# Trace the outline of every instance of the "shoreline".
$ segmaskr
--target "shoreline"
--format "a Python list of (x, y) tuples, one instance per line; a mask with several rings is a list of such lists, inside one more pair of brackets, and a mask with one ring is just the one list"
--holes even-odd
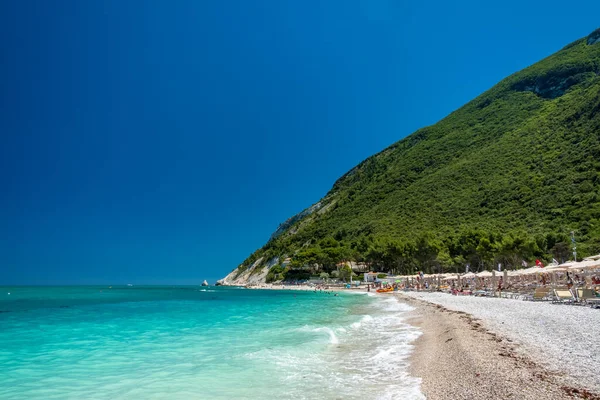
[(397, 299), (415, 308), (409, 323), (417, 327), (422, 331), (422, 335), (413, 343), (414, 349), (410, 359), (410, 374), (421, 379), (421, 390), (426, 397), (433, 400), (458, 399), (568, 399), (577, 398), (599, 400), (600, 396), (581, 387), (574, 387), (572, 379), (566, 379), (565, 375), (550, 371), (521, 350), (514, 339), (492, 332), (482, 321), (463, 311), (452, 310), (442, 305), (411, 297), (404, 294), (396, 294)]
[[(354, 287), (349, 288), (334, 286), (336, 287), (320, 288), (303, 285), (285, 285), (263, 284), (255, 286), (243, 286), (247, 289), (252, 290), (284, 290), (307, 291), (317, 291), (342, 292), (365, 293), (369, 293), (368, 288), (364, 286)], [(370, 292), (375, 294), (375, 289), (372, 288)]]
[[(409, 344), (414, 347), (409, 358), (409, 375), (421, 380), (421, 391), (426, 398), (435, 400), (458, 399), (546, 399), (550, 400), (575, 399), (600, 400), (600, 381), (586, 377), (586, 370), (597, 373), (598, 356), (591, 347), (588, 351), (590, 362), (579, 362), (575, 371), (571, 360), (557, 359), (543, 347), (549, 344), (563, 346), (562, 336), (557, 339), (555, 330), (545, 332), (543, 346), (531, 346), (531, 342), (539, 337), (528, 331), (510, 330), (513, 325), (539, 325), (529, 313), (534, 306), (542, 321), (552, 330), (552, 325), (573, 326), (573, 321), (567, 319), (563, 310), (577, 306), (566, 306), (525, 302), (518, 300), (472, 298), (476, 303), (461, 304), (456, 301), (465, 299), (447, 294), (422, 292), (394, 292), (377, 296), (383, 298), (393, 298), (414, 308), (406, 322), (422, 331), (420, 337)], [(316, 287), (300, 286), (265, 285), (249, 289), (314, 291)], [(348, 289), (341, 287), (330, 287), (323, 292), (368, 293), (366, 287)], [(560, 316), (551, 322), (542, 320), (550, 317), (544, 310)], [(481, 307), (495, 309), (491, 316), (480, 312)], [(376, 295), (372, 289), (369, 294)]]

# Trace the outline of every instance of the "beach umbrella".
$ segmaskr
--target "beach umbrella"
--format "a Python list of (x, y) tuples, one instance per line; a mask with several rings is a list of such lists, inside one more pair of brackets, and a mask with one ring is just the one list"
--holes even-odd
[(477, 277), (488, 278), (493, 276), (493, 273), (488, 271), (483, 271), (481, 272), (476, 274)]
[(544, 268), (544, 271), (539, 271), (541, 272), (548, 273), (559, 272), (563, 272), (568, 270), (568, 268), (567, 267), (555, 266), (551, 266), (553, 267), (548, 267)]
[(537, 267), (532, 267), (522, 270), (520, 270), (520, 275), (528, 275), (535, 274), (541, 272), (545, 268)]
[(579, 262), (573, 261), (567, 261), (567, 262), (560, 264), (559, 263), (559, 267), (569, 267), (578, 263)]
[(585, 261), (579, 262), (574, 264), (569, 267), (568, 266), (569, 270), (586, 269), (600, 268), (600, 260), (587, 260), (589, 261)]

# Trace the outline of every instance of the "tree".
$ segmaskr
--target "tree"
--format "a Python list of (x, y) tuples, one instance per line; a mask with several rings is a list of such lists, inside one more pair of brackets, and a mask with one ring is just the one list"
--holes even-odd
[(269, 270), (265, 279), (266, 283), (271, 283), (271, 282), (283, 279), (284, 269), (279, 265), (273, 265)]
[(395, 274), (402, 273), (408, 274), (413, 272), (415, 261), (414, 257), (415, 253), (415, 247), (412, 243), (390, 240), (383, 246), (382, 257), (385, 271), (390, 272)]
[(315, 247), (311, 247), (301, 251), (296, 254), (289, 265), (293, 268), (300, 268), (306, 266), (313, 266), (316, 264), (321, 264), (324, 257), (320, 249)]
[(332, 248), (339, 247), (339, 242), (332, 237), (326, 237), (319, 242), (319, 246), (323, 249), (328, 248)]
[[(455, 266), (461, 267), (468, 263), (471, 264), (473, 270), (475, 270), (476, 266), (480, 264), (480, 257), (477, 251), (477, 248), (481, 240), (485, 236), (482, 232), (474, 230), (468, 230), (462, 232), (456, 236), (449, 237), (445, 242), (447, 245), (449, 255), (455, 262)], [(456, 264), (460, 262), (460, 266)]]
[(570, 255), (570, 249), (568, 243), (562, 242), (558, 242), (553, 245), (553, 246), (550, 250), (550, 251), (552, 255), (559, 263), (563, 263), (569, 259)]
[(440, 250), (440, 243), (436, 241), (430, 233), (424, 233), (417, 238), (416, 244), (416, 248), (415, 257), (417, 261), (423, 270), (428, 272), (430, 267), (437, 257)]
[(344, 265), (339, 271), (339, 277), (345, 281), (351, 280), (350, 279), (353, 274), (352, 270), (349, 265)]
[(482, 264), (484, 268), (489, 267), (494, 257), (493, 248), (492, 244), (488, 238), (485, 237), (481, 238), (477, 247), (476, 251)]
[(373, 243), (369, 248), (366, 254), (366, 261), (373, 267), (379, 267), (383, 266), (384, 253), (384, 249), (377, 243)]

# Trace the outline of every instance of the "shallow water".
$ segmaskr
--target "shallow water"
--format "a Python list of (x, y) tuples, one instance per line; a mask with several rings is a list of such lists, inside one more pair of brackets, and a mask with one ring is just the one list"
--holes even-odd
[(164, 287), (2, 287), (0, 293), (0, 399), (151, 399), (228, 399), (234, 397), (242, 399), (327, 399), (344, 398), (421, 399), (418, 380), (408, 375), (407, 368), (411, 342), (420, 334), (417, 329), (405, 323), (405, 314), (410, 308), (390, 298), (351, 294), (334, 295), (320, 292), (268, 291), (231, 288)]

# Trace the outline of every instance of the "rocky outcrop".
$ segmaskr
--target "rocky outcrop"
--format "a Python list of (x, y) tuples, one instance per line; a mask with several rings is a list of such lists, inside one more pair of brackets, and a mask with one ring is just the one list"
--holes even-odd
[(271, 259), (265, 264), (263, 264), (264, 259), (261, 257), (245, 270), (240, 270), (239, 267), (233, 271), (224, 278), (218, 281), (217, 280), (217, 285), (228, 286), (239, 286), (263, 284), (270, 268), (279, 263), (279, 258), (275, 257)]
[(588, 45), (592, 45), (598, 43), (600, 43), (600, 29), (598, 29), (593, 32), (587, 37), (587, 43)]
[(284, 222), (278, 226), (277, 230), (271, 235), (270, 240), (272, 240), (276, 238), (289, 229), (291, 226), (305, 217), (313, 213), (321, 208), (322, 204), (323, 203), (319, 202), (308, 208), (288, 219)]
[(592, 63), (587, 64), (582, 64), (559, 68), (552, 70), (540, 75), (527, 77), (527, 78), (517, 82), (513, 86), (513, 90), (520, 91), (527, 91), (532, 92), (543, 98), (552, 99), (562, 96), (571, 87), (596, 76), (598, 72), (597, 68)]

